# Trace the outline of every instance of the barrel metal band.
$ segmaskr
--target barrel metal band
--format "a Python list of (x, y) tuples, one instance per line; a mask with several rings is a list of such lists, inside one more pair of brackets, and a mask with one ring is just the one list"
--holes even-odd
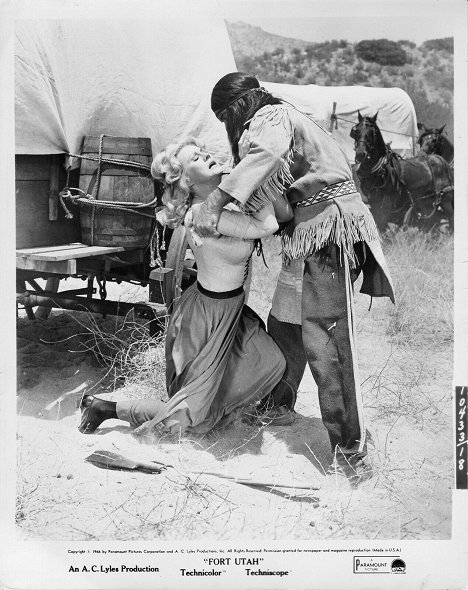
[(304, 200), (292, 204), (292, 208), (302, 208), (321, 202), (329, 200), (348, 194), (357, 192), (357, 189), (353, 180), (349, 180), (347, 181), (333, 184), (326, 187), (312, 196)]

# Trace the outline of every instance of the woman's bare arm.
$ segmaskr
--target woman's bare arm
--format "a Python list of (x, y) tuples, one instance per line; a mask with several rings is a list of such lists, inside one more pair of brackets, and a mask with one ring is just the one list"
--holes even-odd
[(262, 238), (272, 234), (278, 230), (278, 224), (272, 203), (268, 203), (261, 209), (252, 215), (248, 215), (240, 212), (223, 209), (220, 216), (217, 227), (218, 232), (223, 235), (245, 239), (253, 239)]
[(241, 212), (223, 210), (219, 219), (217, 227), (218, 232), (224, 235), (246, 239), (253, 239), (265, 237), (274, 233), (278, 229), (278, 225), (272, 204), (268, 204), (252, 215), (248, 215)]

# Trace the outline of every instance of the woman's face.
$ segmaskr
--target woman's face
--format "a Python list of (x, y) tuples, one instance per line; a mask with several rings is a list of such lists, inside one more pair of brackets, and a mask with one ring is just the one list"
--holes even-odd
[(191, 184), (199, 184), (212, 183), (215, 178), (220, 180), (223, 170), (220, 164), (205, 150), (194, 145), (186, 145), (179, 151), (178, 158), (183, 167), (185, 173), (189, 178)]

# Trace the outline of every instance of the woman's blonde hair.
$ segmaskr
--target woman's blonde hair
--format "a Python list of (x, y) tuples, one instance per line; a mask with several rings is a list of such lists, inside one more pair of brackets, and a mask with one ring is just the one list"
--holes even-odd
[(164, 207), (157, 215), (158, 221), (162, 224), (174, 228), (178, 227), (182, 222), (187, 211), (190, 205), (191, 195), (189, 184), (182, 165), (178, 157), (180, 150), (184, 147), (190, 145), (194, 145), (198, 147), (203, 147), (198, 141), (193, 138), (189, 138), (178, 144), (170, 144), (163, 150), (156, 155), (152, 163), (151, 170), (153, 178), (162, 182), (164, 186), (162, 200)]

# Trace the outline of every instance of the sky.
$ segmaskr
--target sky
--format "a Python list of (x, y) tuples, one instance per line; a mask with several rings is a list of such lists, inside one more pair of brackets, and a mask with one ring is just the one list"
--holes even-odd
[(284, 0), (217, 0), (220, 9), (226, 19), (232, 21), (241, 21), (260, 27), (266, 31), (283, 36), (296, 38), (312, 42), (318, 42), (335, 39), (343, 39), (353, 42), (364, 39), (385, 38), (396, 40), (406, 39), (419, 44), (428, 39), (453, 36), (455, 28), (460, 25), (460, 19), (464, 19), (463, 0), (414, 0), (408, 2), (381, 0), (364, 1), (354, 0), (328, 1), (328, 2)]

